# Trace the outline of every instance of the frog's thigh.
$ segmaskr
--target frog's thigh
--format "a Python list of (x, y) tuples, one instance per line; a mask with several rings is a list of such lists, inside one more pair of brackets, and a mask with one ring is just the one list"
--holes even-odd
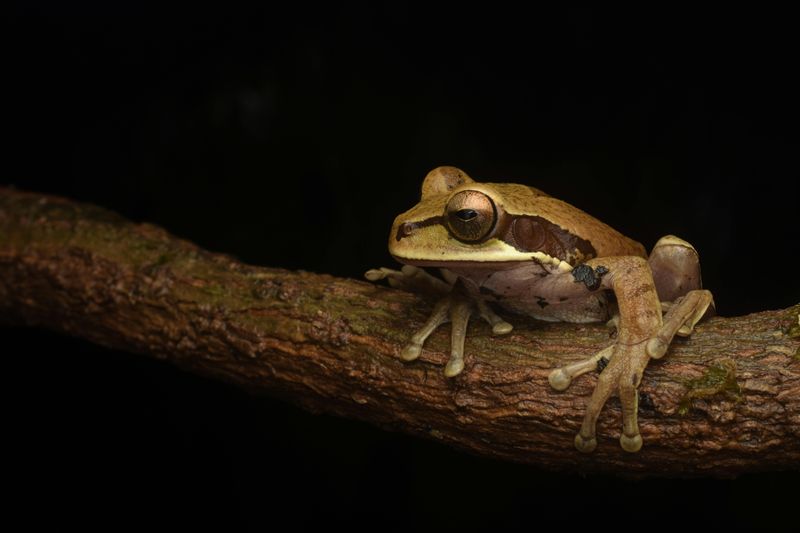
[(669, 235), (660, 239), (654, 247), (648, 259), (648, 263), (652, 272), (657, 292), (662, 302), (671, 302), (693, 290), (702, 289), (701, 273), (698, 253), (691, 244), (675, 236)]

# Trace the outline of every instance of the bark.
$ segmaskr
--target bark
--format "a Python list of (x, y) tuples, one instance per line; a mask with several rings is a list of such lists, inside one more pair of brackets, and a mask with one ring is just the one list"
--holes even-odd
[(640, 388), (640, 426), (645, 445), (638, 454), (627, 454), (618, 445), (622, 417), (617, 400), (612, 399), (599, 418), (597, 451), (586, 456), (571, 445), (597, 377), (593, 374), (578, 378), (565, 393), (551, 390), (546, 376), (553, 368), (591, 355), (609, 344), (609, 330), (603, 325), (544, 324), (519, 317), (507, 317), (516, 327), (510, 335), (495, 338), (483, 322), (473, 321), (466, 345), (466, 369), (460, 376), (449, 380), (442, 375), (450, 340), (446, 327), (431, 336), (419, 361), (404, 364), (397, 355), (410, 333), (424, 322), (432, 303), (416, 295), (365, 282), (242, 264), (229, 256), (207, 252), (152, 225), (132, 223), (104, 209), (59, 198), (0, 188), (0, 323), (40, 325), (108, 346), (164, 359), (184, 369), (294, 402), (312, 411), (330, 413), (429, 438), (480, 455), (533, 464), (550, 469), (630, 475), (699, 475), (730, 476), (749, 471), (795, 469), (800, 465), (800, 306), (731, 318), (714, 317), (700, 324), (690, 339), (676, 341), (664, 359), (650, 363)]

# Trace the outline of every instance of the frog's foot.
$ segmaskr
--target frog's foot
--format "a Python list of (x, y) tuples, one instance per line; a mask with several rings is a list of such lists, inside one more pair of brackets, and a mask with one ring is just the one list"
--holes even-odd
[[(424, 342), (441, 324), (451, 321), (451, 349), (450, 358), (445, 368), (444, 373), (446, 377), (453, 377), (459, 374), (464, 368), (464, 346), (469, 318), (474, 311), (473, 302), (469, 297), (456, 290), (439, 300), (427, 321), (420, 330), (413, 334), (409, 342), (401, 352), (399, 357), (406, 361), (413, 361), (420, 356)], [(478, 314), (492, 326), (493, 334), (504, 334), (512, 331), (512, 326), (497, 316), (483, 301), (476, 301)]]
[[(648, 355), (654, 359), (662, 358), (675, 335), (686, 337), (692, 333), (694, 327), (700, 319), (713, 310), (713, 297), (709, 290), (694, 290), (685, 296), (679, 298), (674, 302), (661, 302), (666, 312), (663, 324), (657, 335), (648, 341), (647, 347)], [(601, 372), (613, 357), (613, 345), (584, 360), (552, 371), (549, 376), (550, 385), (556, 390), (563, 391), (570, 385), (573, 379), (584, 374), (596, 369)], [(619, 325), (619, 315), (615, 314), (607, 323), (607, 327), (617, 329)]]
[(602, 350), (595, 355), (582, 361), (553, 370), (549, 376), (549, 382), (553, 389), (560, 391), (566, 390), (569, 386), (574, 378), (594, 370), (601, 372), (607, 366), (613, 355), (614, 347), (613, 345)]
[(586, 412), (579, 433), (575, 436), (574, 444), (579, 451), (589, 453), (597, 447), (596, 430), (596, 423), (603, 406), (614, 392), (618, 393), (622, 408), (623, 428), (619, 443), (626, 452), (638, 452), (642, 445), (642, 438), (639, 431), (637, 418), (638, 408), (638, 387), (644, 370), (650, 358), (646, 350), (647, 340), (631, 345), (618, 343), (608, 348), (613, 352), (607, 366), (601, 373), (594, 391), (586, 406)]
[(656, 359), (663, 357), (675, 335), (686, 337), (690, 335), (698, 321), (714, 309), (713, 297), (709, 290), (693, 290), (671, 303), (664, 317), (662, 326), (656, 336), (649, 340), (647, 344), (647, 351), (649, 356)]
[(550, 376), (550, 385), (559, 390), (566, 388), (574, 377), (591, 370), (591, 363), (606, 358), (609, 362), (600, 375), (594, 393), (587, 404), (586, 413), (580, 430), (575, 439), (575, 447), (582, 452), (592, 452), (596, 446), (596, 422), (604, 404), (614, 392), (618, 392), (622, 408), (623, 428), (620, 443), (623, 449), (629, 452), (636, 452), (642, 447), (642, 440), (638, 427), (638, 386), (645, 368), (651, 358), (659, 358), (664, 355), (675, 335), (686, 336), (690, 334), (697, 323), (714, 304), (711, 292), (704, 290), (694, 290), (672, 303), (664, 317), (662, 325), (650, 339), (632, 344), (618, 343), (604, 350), (589, 360), (554, 371)]
[(390, 286), (399, 289), (417, 293), (438, 294), (440, 295), (449, 293), (451, 289), (451, 285), (420, 268), (409, 265), (404, 265), (400, 271), (387, 268), (381, 268), (368, 270), (364, 275), (367, 280), (372, 281), (377, 281), (386, 279)]

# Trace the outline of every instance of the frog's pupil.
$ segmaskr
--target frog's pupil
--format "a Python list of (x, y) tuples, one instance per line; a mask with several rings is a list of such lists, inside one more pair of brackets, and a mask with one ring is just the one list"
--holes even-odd
[(456, 212), (459, 219), (463, 221), (468, 221), (473, 219), (477, 217), (478, 215), (477, 211), (470, 209), (462, 209)]

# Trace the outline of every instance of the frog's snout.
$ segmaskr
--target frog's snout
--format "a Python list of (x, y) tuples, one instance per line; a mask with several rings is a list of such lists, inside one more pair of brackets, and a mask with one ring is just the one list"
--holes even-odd
[(397, 229), (396, 236), (396, 240), (399, 241), (403, 238), (410, 236), (417, 229), (418, 225), (412, 222), (406, 222), (399, 225)]

